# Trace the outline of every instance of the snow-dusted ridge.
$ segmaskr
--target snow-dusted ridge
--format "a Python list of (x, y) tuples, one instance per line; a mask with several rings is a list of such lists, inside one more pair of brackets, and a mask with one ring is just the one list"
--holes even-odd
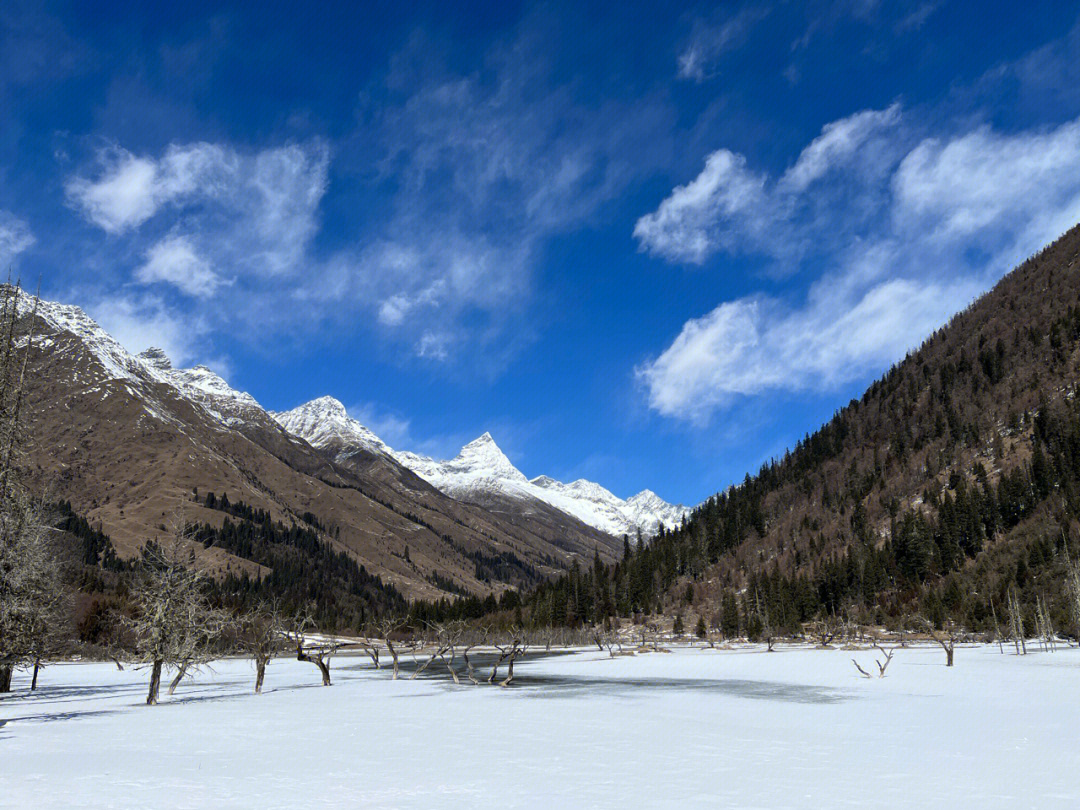
[(454, 459), (439, 460), (405, 451), (395, 451), (359, 422), (348, 415), (343, 403), (331, 397), (321, 397), (287, 412), (271, 414), (285, 429), (320, 449), (332, 449), (340, 457), (349, 455), (356, 447), (390, 456), (447, 495), (464, 500), (481, 501), (492, 496), (508, 497), (522, 501), (537, 500), (556, 508), (588, 525), (614, 536), (626, 534), (635, 537), (639, 529), (646, 537), (655, 535), (661, 526), (676, 527), (690, 511), (686, 506), (669, 504), (648, 489), (624, 501), (597, 483), (581, 479), (567, 484), (546, 476), (529, 479), (515, 467), (488, 432), (466, 445)]
[(332, 397), (321, 397), (288, 412), (266, 412), (250, 394), (234, 389), (221, 376), (205, 366), (177, 370), (162, 350), (154, 348), (133, 355), (77, 306), (56, 303), (20, 295), (18, 305), (21, 316), (35, 311), (53, 334), (39, 334), (34, 341), (51, 346), (60, 334), (69, 333), (98, 361), (101, 371), (84, 371), (79, 382), (91, 388), (113, 381), (123, 383), (141, 398), (150, 417), (165, 421), (177, 421), (153, 384), (169, 386), (179, 397), (204, 411), (220, 429), (238, 428), (254, 421), (273, 418), (286, 432), (301, 438), (320, 450), (331, 450), (341, 459), (362, 450), (391, 457), (449, 496), (463, 500), (482, 501), (493, 496), (512, 498), (526, 503), (538, 500), (613, 536), (655, 535), (660, 526), (676, 527), (690, 510), (685, 506), (668, 504), (648, 489), (624, 501), (595, 482), (580, 480), (567, 484), (543, 475), (530, 480), (512, 464), (488, 432), (466, 445), (454, 459), (438, 460), (406, 451), (396, 451), (358, 421), (349, 416), (344, 405)]
[(20, 315), (36, 313), (55, 334), (68, 333), (76, 337), (101, 365), (104, 374), (81, 381), (89, 385), (100, 384), (110, 380), (120, 381), (138, 390), (149, 413), (156, 418), (164, 420), (170, 419), (161, 403), (154, 396), (147, 383), (162, 383), (174, 389), (184, 399), (198, 406), (224, 427), (232, 427), (242, 424), (253, 415), (265, 413), (250, 394), (234, 389), (220, 376), (202, 364), (189, 369), (176, 369), (161, 349), (151, 348), (137, 355), (129, 352), (78, 306), (51, 302), (21, 294), (18, 303)]

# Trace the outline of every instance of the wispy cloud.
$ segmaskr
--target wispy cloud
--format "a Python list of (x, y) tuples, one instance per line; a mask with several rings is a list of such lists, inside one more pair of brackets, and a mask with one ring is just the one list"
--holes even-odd
[[(382, 178), (397, 189), (384, 218), (368, 226), (365, 246), (337, 255), (325, 284), (302, 292), (316, 301), (321, 296), (365, 302), (384, 334), (406, 346), (418, 357), (438, 361), (454, 361), (467, 351), (504, 354), (532, 333), (523, 323), (534, 293), (534, 271), (539, 254), (549, 238), (586, 224), (652, 162), (666, 159), (666, 110), (646, 98), (632, 105), (608, 100), (599, 111), (578, 103), (572, 87), (553, 81), (541, 43), (527, 34), (490, 50), (480, 71), (461, 74), (432, 61), (430, 43), (420, 35), (410, 44), (387, 79), (393, 102), (383, 105), (367, 130)], [(641, 159), (646, 143), (650, 157)]]
[(678, 76), (683, 79), (701, 82), (715, 75), (718, 63), (722, 56), (740, 46), (746, 39), (752, 28), (768, 14), (768, 6), (747, 6), (719, 22), (709, 23), (701, 21), (696, 22), (689, 41), (678, 57)]
[(159, 282), (172, 284), (186, 294), (200, 297), (213, 295), (222, 284), (222, 279), (213, 271), (208, 262), (197, 254), (189, 238), (184, 236), (170, 235), (153, 245), (146, 254), (146, 261), (135, 273), (137, 280), (145, 284), (151, 284)]
[(668, 348), (636, 369), (651, 408), (660, 414), (701, 424), (736, 399), (770, 390), (826, 390), (895, 361), (1021, 259), (1080, 220), (1080, 119), (1055, 128), (1005, 135), (986, 127), (931, 139), (915, 140), (896, 106), (886, 110), (863, 112), (829, 125), (776, 182), (752, 170), (743, 157), (724, 151), (712, 154), (698, 179), (674, 190), (657, 211), (639, 220), (635, 233), (644, 248), (669, 260), (701, 263), (717, 252), (762, 254), (786, 261), (810, 255), (832, 269), (812, 283), (803, 301), (756, 296), (725, 302), (703, 316), (688, 321)]
[[(209, 364), (201, 355), (202, 341), (208, 330), (203, 319), (178, 314), (161, 297), (147, 294), (105, 296), (89, 302), (86, 308), (90, 315), (128, 350), (137, 353), (151, 347), (161, 348), (176, 365), (184, 365), (198, 358)], [(228, 363), (221, 358), (216, 364), (220, 369)]]
[(35, 238), (26, 222), (4, 210), (0, 210), (0, 266), (6, 269), (16, 256), (23, 252), (34, 244)]
[[(150, 250), (150, 261), (161, 265), (171, 256), (178, 261), (184, 252), (189, 269), (197, 269), (202, 280), (194, 286), (204, 290), (210, 273), (230, 272), (261, 276), (285, 274), (296, 270), (317, 228), (317, 210), (326, 188), (329, 156), (326, 147), (318, 142), (302, 146), (293, 144), (246, 153), (224, 144), (201, 143), (169, 146), (161, 157), (138, 156), (117, 145), (97, 152), (97, 171), (91, 176), (80, 174), (67, 179), (67, 200), (90, 221), (114, 236), (136, 230), (153, 219), (165, 221), (169, 235)], [(143, 273), (142, 281), (171, 281), (188, 293), (192, 285), (179, 283), (175, 273), (162, 268)]]
[[(853, 178), (863, 191), (870, 191), (899, 156), (897, 150), (902, 141), (894, 131), (901, 115), (898, 104), (881, 111), (864, 111), (826, 125), (819, 136), (803, 150), (794, 164), (775, 182), (750, 168), (745, 157), (722, 148), (709, 155), (699, 176), (685, 185), (676, 187), (655, 211), (638, 219), (633, 232), (642, 249), (666, 259), (700, 264), (718, 252), (758, 252), (788, 257), (803, 244), (820, 215), (828, 216), (833, 207), (835, 193), (848, 194), (848, 180)], [(834, 172), (844, 174), (839, 184), (823, 184)], [(811, 184), (817, 184), (814, 195), (804, 194)]]

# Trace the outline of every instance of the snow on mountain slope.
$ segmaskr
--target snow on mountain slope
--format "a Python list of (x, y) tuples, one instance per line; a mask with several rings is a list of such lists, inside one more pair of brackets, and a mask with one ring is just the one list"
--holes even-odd
[(149, 383), (162, 383), (174, 389), (183, 398), (199, 406), (217, 422), (228, 427), (233, 427), (264, 411), (250, 394), (233, 389), (221, 376), (202, 365), (189, 369), (174, 369), (169, 359), (161, 349), (151, 348), (137, 355), (131, 354), (79, 307), (36, 299), (28, 295), (20, 295), (18, 302), (20, 316), (35, 312), (52, 331), (52, 335), (38, 335), (38, 340), (52, 340), (64, 333), (70, 334), (97, 359), (104, 373), (90, 374), (78, 381), (88, 386), (101, 385), (110, 381), (119, 381), (138, 391), (151, 415), (159, 419), (170, 419), (150, 388)]
[(360, 423), (348, 416), (343, 405), (331, 397), (322, 397), (288, 412), (271, 414), (286, 430), (304, 439), (317, 448), (341, 454), (353, 446), (387, 454), (447, 495), (463, 500), (476, 502), (495, 497), (507, 497), (527, 503), (531, 499), (541, 501), (611, 536), (636, 535), (639, 528), (645, 536), (655, 535), (661, 526), (675, 527), (690, 510), (686, 506), (668, 504), (648, 489), (625, 501), (593, 481), (579, 480), (566, 484), (546, 476), (529, 479), (514, 466), (488, 432), (464, 446), (456, 458), (442, 461), (405, 451), (394, 451)]
[(371, 452), (391, 454), (391, 449), (371, 431), (347, 414), (345, 406), (338, 400), (329, 396), (324, 396), (288, 412), (269, 412), (271, 416), (288, 432), (304, 439), (318, 449), (332, 448), (336, 451), (340, 450), (347, 455), (357, 447)]
[(18, 300), (20, 315), (34, 310), (47, 326), (48, 334), (39, 334), (34, 340), (54, 342), (67, 332), (97, 360), (76, 381), (90, 389), (118, 382), (137, 392), (149, 415), (159, 420), (174, 421), (155, 383), (171, 387), (181, 398), (204, 410), (219, 427), (234, 428), (270, 418), (290, 433), (339, 458), (353, 454), (360, 449), (392, 458), (449, 496), (465, 501), (480, 502), (493, 497), (508, 497), (526, 504), (531, 500), (541, 501), (611, 536), (635, 535), (639, 528), (647, 537), (655, 534), (661, 525), (676, 526), (689, 509), (669, 504), (647, 490), (624, 501), (596, 483), (581, 480), (566, 484), (544, 476), (530, 480), (512, 464), (488, 433), (467, 444), (455, 458), (442, 461), (408, 452), (393, 450), (363, 424), (348, 416), (343, 403), (331, 397), (322, 397), (285, 413), (267, 413), (250, 394), (232, 388), (223, 378), (205, 366), (176, 370), (162, 350), (152, 348), (134, 356), (77, 306), (54, 303), (24, 295)]

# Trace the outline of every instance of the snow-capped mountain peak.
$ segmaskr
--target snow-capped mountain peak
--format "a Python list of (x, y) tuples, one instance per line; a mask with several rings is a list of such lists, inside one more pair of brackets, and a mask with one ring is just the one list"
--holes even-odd
[(291, 411), (271, 414), (285, 429), (320, 449), (335, 453), (337, 459), (348, 455), (358, 447), (389, 456), (446, 494), (462, 500), (483, 503), (495, 498), (509, 498), (527, 503), (538, 501), (548, 504), (588, 525), (615, 536), (627, 534), (635, 537), (639, 529), (647, 536), (655, 535), (661, 525), (676, 526), (689, 509), (668, 504), (648, 490), (627, 501), (622, 500), (597, 483), (582, 479), (566, 484), (545, 475), (529, 480), (505, 455), (489, 432), (466, 444), (454, 459), (438, 460), (410, 452), (393, 450), (368, 429), (347, 414), (343, 405), (331, 397), (321, 397)]
[[(480, 502), (494, 496), (525, 502), (541, 501), (609, 534), (654, 534), (660, 525), (676, 526), (689, 509), (668, 504), (647, 489), (625, 502), (597, 483), (582, 479), (566, 484), (544, 475), (530, 481), (503, 452), (488, 431), (464, 446), (456, 457), (445, 462), (412, 453), (393, 450), (363, 424), (349, 416), (343, 402), (326, 395), (286, 412), (269, 414), (283, 429), (338, 457), (351, 455), (360, 449), (389, 456), (453, 498)], [(154, 347), (135, 355), (128, 351), (77, 306), (54, 303), (23, 295), (18, 300), (20, 316), (34, 311), (49, 327), (34, 340), (50, 346), (65, 333), (72, 335), (99, 362), (95, 371), (88, 367), (79, 381), (90, 388), (117, 381), (139, 392), (150, 414), (161, 419), (171, 419), (156, 384), (165, 384), (184, 399), (201, 408), (226, 429), (268, 418), (253, 396), (230, 386), (226, 380), (206, 366), (177, 370), (163, 350)]]
[(271, 416), (287, 431), (306, 440), (312, 446), (322, 450), (331, 449), (347, 456), (358, 447), (367, 451), (390, 455), (393, 451), (371, 431), (358, 421), (349, 416), (343, 403), (332, 396), (323, 396), (286, 412), (271, 412)]
[(513, 464), (497, 445), (489, 431), (464, 446), (456, 458), (446, 463), (463, 472), (480, 472), (505, 476), (515, 481), (526, 482), (526, 478)]

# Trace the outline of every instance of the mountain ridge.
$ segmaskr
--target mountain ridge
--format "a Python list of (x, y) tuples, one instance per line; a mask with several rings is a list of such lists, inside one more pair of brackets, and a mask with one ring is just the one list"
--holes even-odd
[(270, 413), (284, 429), (337, 456), (352, 452), (352, 446), (393, 458), (446, 494), (469, 501), (491, 505), (493, 499), (510, 499), (527, 504), (534, 500), (543, 502), (613, 536), (654, 536), (661, 526), (674, 529), (691, 510), (686, 506), (669, 504), (647, 489), (624, 500), (595, 482), (580, 479), (567, 484), (545, 475), (529, 479), (515, 467), (488, 431), (466, 444), (454, 459), (438, 460), (407, 451), (396, 451), (357, 420), (349, 416), (344, 405), (330, 395), (312, 400), (289, 411)]
[[(530, 520), (451, 499), (392, 458), (355, 447), (344, 464), (284, 430), (250, 395), (236, 390), (209, 368), (175, 369), (160, 349), (132, 355), (80, 308), (19, 295), (18, 317), (34, 319), (27, 378), (28, 473), (43, 491), (70, 502), (75, 510), (111, 536), (121, 557), (131, 557), (179, 511), (191, 521), (220, 525), (223, 514), (200, 505), (202, 493), (228, 494), (288, 526), (308, 513), (318, 516), (327, 543), (336, 551), (343, 551), (410, 597), (436, 598), (464, 590), (481, 595), (526, 585), (569, 567), (578, 558), (614, 559), (620, 544), (613, 538), (551, 508)], [(258, 577), (259, 566), (219, 548), (195, 549), (216, 573), (242, 570)]]

